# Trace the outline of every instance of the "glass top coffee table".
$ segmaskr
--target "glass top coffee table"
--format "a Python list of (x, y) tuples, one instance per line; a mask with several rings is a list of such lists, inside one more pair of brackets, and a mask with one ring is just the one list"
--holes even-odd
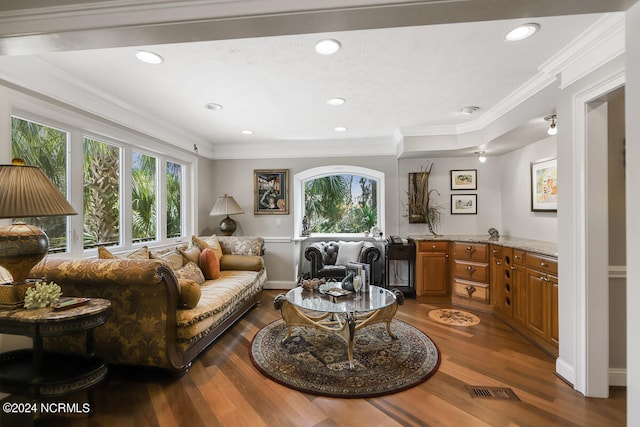
[(283, 319), (287, 326), (287, 335), (282, 341), (288, 340), (291, 336), (293, 326), (313, 327), (332, 332), (344, 339), (348, 346), (349, 367), (353, 369), (353, 348), (355, 332), (367, 326), (376, 323), (386, 323), (387, 332), (392, 338), (396, 338), (390, 328), (391, 322), (397, 310), (397, 306), (405, 300), (401, 292), (395, 292), (373, 285), (360, 292), (360, 299), (355, 298), (355, 293), (351, 292), (344, 295), (332, 295), (329, 291), (329, 286), (313, 291), (298, 287), (276, 297), (274, 304), (276, 308), (280, 308)]

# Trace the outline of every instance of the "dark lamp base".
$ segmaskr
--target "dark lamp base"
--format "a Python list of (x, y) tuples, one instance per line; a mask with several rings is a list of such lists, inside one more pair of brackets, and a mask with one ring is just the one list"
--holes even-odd
[(219, 226), (220, 229), (222, 234), (226, 236), (230, 236), (235, 232), (236, 228), (236, 223), (233, 219), (228, 216), (226, 218), (222, 220)]

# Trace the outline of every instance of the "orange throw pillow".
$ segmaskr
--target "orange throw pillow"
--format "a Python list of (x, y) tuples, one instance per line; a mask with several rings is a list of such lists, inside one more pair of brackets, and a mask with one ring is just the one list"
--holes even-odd
[(206, 248), (200, 253), (199, 260), (199, 265), (204, 275), (205, 279), (209, 280), (216, 279), (220, 276), (220, 261), (217, 256), (215, 252), (212, 248)]

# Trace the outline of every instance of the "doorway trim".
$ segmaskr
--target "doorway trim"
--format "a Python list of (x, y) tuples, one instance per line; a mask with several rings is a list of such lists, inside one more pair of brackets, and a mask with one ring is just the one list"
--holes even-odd
[[(589, 122), (590, 104), (610, 92), (625, 85), (625, 69), (615, 72), (589, 86), (584, 90), (573, 96), (572, 105), (573, 121), (572, 160), (574, 175), (570, 184), (573, 188), (573, 232), (568, 255), (573, 254), (570, 272), (573, 278), (575, 292), (573, 296), (574, 302), (560, 300), (561, 307), (575, 305), (573, 332), (571, 337), (560, 337), (560, 345), (573, 345), (571, 353), (575, 355), (573, 369), (564, 361), (558, 358), (556, 369), (559, 374), (568, 379), (573, 378), (574, 388), (588, 397), (608, 397), (609, 392), (608, 371), (608, 354), (609, 350), (608, 331), (608, 303), (606, 310), (593, 310), (594, 306), (608, 300), (608, 256), (601, 262), (590, 262), (590, 254), (597, 254), (597, 246), (602, 245), (597, 236), (590, 232), (589, 224), (598, 220), (597, 213), (590, 206), (588, 182), (593, 179), (595, 159), (589, 157), (589, 143), (590, 139)], [(602, 288), (604, 279), (607, 287)], [(567, 292), (559, 297), (567, 297)]]

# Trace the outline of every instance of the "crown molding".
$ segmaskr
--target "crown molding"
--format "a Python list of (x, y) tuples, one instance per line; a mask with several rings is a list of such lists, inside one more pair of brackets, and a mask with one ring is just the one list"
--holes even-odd
[(180, 128), (160, 120), (156, 117), (91, 85), (81, 78), (48, 62), (37, 56), (27, 56), (20, 59), (17, 66), (0, 68), (0, 79), (15, 85), (24, 92), (34, 92), (45, 101), (62, 103), (72, 109), (77, 109), (85, 112), (92, 117), (97, 117), (146, 135), (189, 152), (193, 152), (193, 146), (198, 145), (200, 155), (207, 157), (212, 155), (209, 143)]
[(213, 149), (213, 159), (238, 159), (275, 158), (340, 157), (385, 156), (396, 156), (396, 150), (395, 145), (390, 137), (374, 138), (344, 139), (304, 141), (263, 141), (252, 143), (218, 144)]
[(478, 131), (483, 129), (538, 93), (561, 78), (559, 87), (563, 89), (603, 65), (624, 53), (625, 31), (625, 14), (620, 12), (606, 14), (580, 35), (539, 67), (537, 74), (502, 100), (474, 120), (453, 126), (429, 126), (402, 128), (398, 130), (403, 137), (457, 135)]
[(560, 75), (560, 86), (562, 90), (625, 52), (625, 13), (607, 13), (571, 42), (565, 46), (556, 54), (538, 68), (543, 72), (552, 75)]

